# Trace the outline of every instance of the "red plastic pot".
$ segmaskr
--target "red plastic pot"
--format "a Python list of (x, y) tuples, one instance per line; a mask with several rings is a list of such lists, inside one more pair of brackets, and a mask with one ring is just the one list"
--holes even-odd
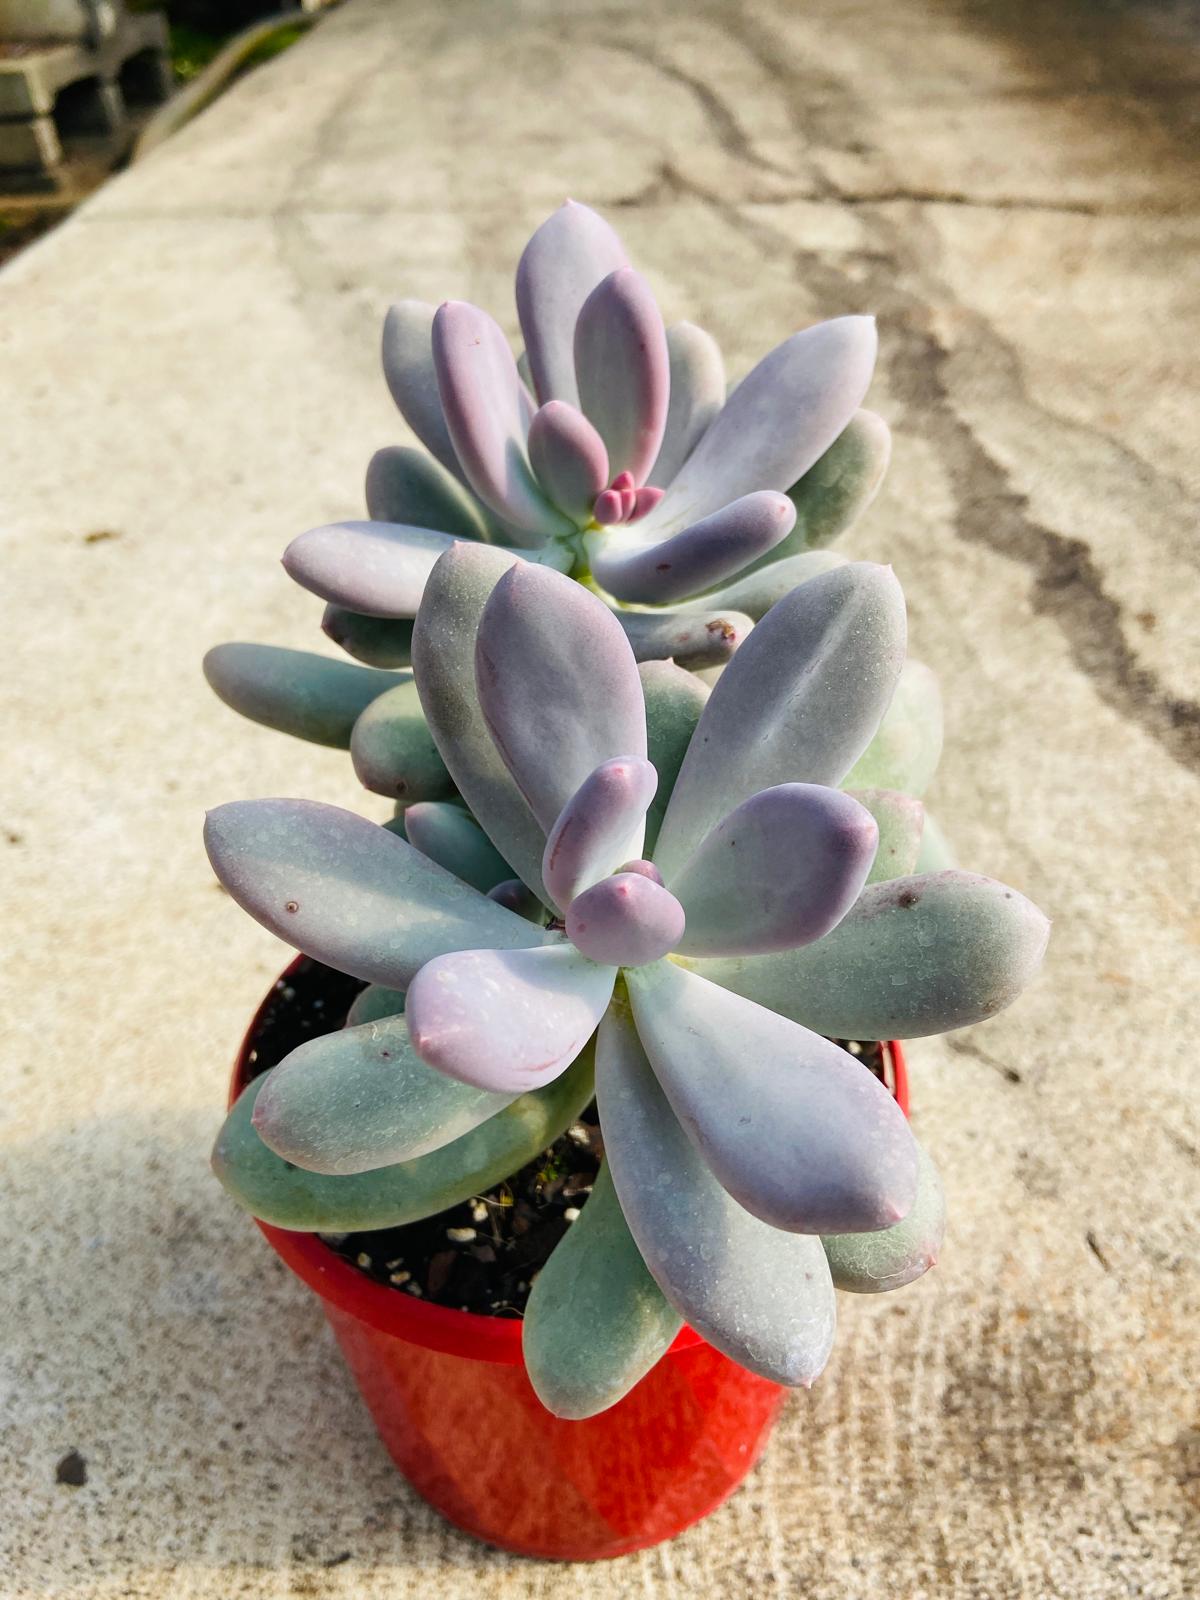
[[(383, 1441), (406, 1478), (445, 1518), (478, 1538), (520, 1554), (568, 1561), (616, 1557), (673, 1537), (715, 1509), (736, 1489), (760, 1457), (788, 1390), (744, 1370), (685, 1326), (659, 1364), (618, 1404), (591, 1420), (563, 1421), (543, 1408), (522, 1366), (520, 1322), (465, 1313), (416, 1299), (369, 1279), (310, 1233), (257, 1224), (279, 1256), (317, 1294)], [(248, 1081), (251, 1049), (272, 990), (251, 1024), (235, 1065), (230, 1104)], [(885, 1045), (895, 1097), (907, 1115), (908, 1087), (903, 1053), (895, 1042)]]

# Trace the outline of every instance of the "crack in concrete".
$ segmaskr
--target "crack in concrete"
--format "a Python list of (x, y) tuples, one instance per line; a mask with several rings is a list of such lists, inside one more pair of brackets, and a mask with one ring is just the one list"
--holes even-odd
[(790, 169), (778, 165), (759, 153), (733, 110), (708, 82), (686, 71), (643, 39), (634, 45), (619, 37), (600, 41), (614, 53), (623, 54), (648, 67), (664, 78), (681, 86), (692, 96), (712, 131), (719, 147), (728, 154), (754, 167), (783, 176), (792, 176)]
[[(891, 376), (909, 423), (932, 438), (955, 492), (955, 535), (1026, 567), (1031, 581), (1033, 610), (1055, 621), (1077, 665), (1106, 704), (1151, 736), (1185, 770), (1200, 771), (1200, 703), (1173, 693), (1124, 636), (1122, 603), (1106, 588), (1104, 577), (1085, 542), (1063, 534), (1031, 514), (1028, 500), (956, 409), (946, 369), (952, 357), (929, 324), (929, 305), (950, 303), (969, 326), (968, 341), (977, 358), (990, 356), (999, 383), (1024, 410), (1040, 411), (1023, 390), (1017, 351), (986, 318), (962, 303), (944, 281), (931, 282), (930, 268), (881, 210), (868, 211), (864, 223), (874, 247), (859, 253), (864, 275), (850, 284), (824, 260), (760, 217), (746, 217), (739, 202), (707, 193), (673, 169), (669, 177), (712, 206), (732, 228), (789, 254), (798, 274), (830, 304), (852, 300), (887, 317), (895, 352)], [(811, 106), (820, 105), (827, 140), (831, 123), (850, 130), (858, 149), (867, 116), (847, 84), (820, 72), (812, 82), (805, 62), (785, 77), (778, 64), (788, 57), (780, 42), (744, 12), (721, 19), (734, 41), (747, 49), (781, 93), (799, 138), (812, 139)]]

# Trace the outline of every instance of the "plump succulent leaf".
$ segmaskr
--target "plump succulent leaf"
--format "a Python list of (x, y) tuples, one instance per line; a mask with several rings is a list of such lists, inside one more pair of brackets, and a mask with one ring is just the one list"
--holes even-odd
[(335, 1031), (302, 1044), (268, 1073), (252, 1118), (257, 1133), (277, 1154), (308, 1170), (330, 1174), (353, 1174), (417, 1158), (456, 1139), (500, 1111), (514, 1096), (483, 1091), (454, 1081), (422, 1062), (412, 1048), (404, 1016)]
[(603, 879), (576, 897), (567, 911), (565, 929), (574, 946), (593, 961), (620, 966), (636, 967), (656, 961), (679, 945), (685, 925), (684, 911), (675, 897), (655, 879), (639, 872), (620, 872)]
[(739, 805), (710, 831), (669, 884), (687, 916), (686, 932), (673, 948), (686, 955), (711, 955), (762, 953), (807, 943), (829, 932), (857, 899), (875, 855), (880, 833), (872, 813), (848, 795), (818, 785), (786, 784), (762, 790)]
[(736, 606), (755, 622), (793, 590), (809, 580), (835, 568), (849, 564), (847, 558), (830, 551), (813, 551), (776, 560), (770, 557), (756, 571), (710, 593), (688, 602), (685, 610), (697, 612), (715, 607)]
[(380, 1021), (400, 1015), (404, 1009), (405, 996), (403, 991), (376, 984), (369, 984), (354, 998), (345, 1020), (345, 1027), (354, 1027), (365, 1023)]
[(775, 348), (737, 385), (644, 525), (657, 535), (675, 531), (711, 514), (733, 499), (758, 490), (787, 491), (821, 457), (847, 425), (865, 396), (874, 367), (877, 339), (873, 318), (853, 316), (827, 321), (796, 334)]
[(693, 610), (619, 611), (615, 614), (625, 632), (637, 662), (671, 659), (679, 666), (689, 670), (719, 666), (728, 661), (748, 634), (753, 624), (749, 616), (735, 610), (698, 607)]
[(590, 208), (569, 200), (533, 233), (523, 253), (516, 272), (516, 301), (528, 362), (539, 403), (558, 398), (578, 407), (579, 397), (574, 361), (575, 326), (584, 303), (597, 284), (611, 272), (627, 264), (624, 248), (610, 225)]
[(476, 685), (480, 707), (498, 751), (541, 825), (548, 832), (573, 794), (596, 767), (612, 757), (646, 757), (645, 715), (637, 666), (625, 634), (608, 608), (576, 583), (547, 569), (522, 562), (502, 575), (483, 608), (476, 641)]
[(427, 578), (437, 560), (455, 541), (451, 535), (420, 527), (373, 521), (346, 521), (308, 530), (289, 543), (282, 559), (285, 569), (298, 584), (323, 599), (349, 610), (383, 618), (411, 618), (416, 614)]
[(376, 451), (368, 464), (365, 483), (367, 518), (376, 522), (403, 524), (440, 531), (456, 537), (479, 539), (487, 538), (487, 526), (478, 505), (461, 486), (459, 482), (425, 452), (406, 446), (391, 446)]
[(917, 1166), (915, 1142), (895, 1099), (863, 1064), (826, 1039), (665, 960), (625, 974), (637, 1032), (660, 1085), (687, 1134), (723, 1187), (753, 1215), (775, 1227), (802, 1233), (860, 1231), (890, 1226), (908, 1213), (916, 1196)]
[(543, 931), (486, 898), (385, 828), (338, 807), (308, 801), (280, 799), (233, 802), (207, 813), (205, 842), (214, 871), (237, 903), (277, 936), (337, 970), (404, 990), (420, 967), (439, 954), (486, 945), (507, 949), (541, 945)]
[(650, 482), (664, 488), (670, 484), (722, 407), (726, 394), (724, 362), (715, 340), (704, 330), (688, 322), (680, 322), (666, 329), (669, 366), (669, 402), (662, 445), (649, 477)]
[(723, 672), (712, 691), (681, 768), (653, 856), (668, 883), (699, 840), (730, 810), (760, 789), (791, 781), (838, 786), (869, 742), (889, 704), (905, 652), (905, 611), (902, 593), (891, 569), (858, 562), (820, 575), (786, 596), (759, 622)]
[(320, 626), (328, 638), (357, 660), (372, 667), (403, 668), (410, 666), (413, 619), (395, 619), (370, 616), (327, 603)]
[(475, 644), (480, 617), (497, 580), (514, 564), (512, 555), (478, 545), (458, 544), (438, 563), (428, 582), (413, 636), (414, 671), (427, 724), (460, 794), (497, 849), (527, 885), (542, 896), (541, 863), (546, 836), (497, 750), (480, 708), (475, 685)]
[(910, 795), (888, 790), (868, 789), (852, 791), (854, 798), (872, 814), (879, 831), (879, 843), (866, 883), (871, 884), (910, 875), (915, 871), (925, 817), (922, 803)]
[(623, 1398), (668, 1350), (682, 1323), (647, 1270), (625, 1221), (608, 1169), (602, 1165), (585, 1205), (534, 1281), (524, 1318), (522, 1341), (525, 1367), (536, 1394), (554, 1415), (576, 1420), (599, 1414)]
[(544, 491), (559, 509), (581, 525), (589, 520), (595, 499), (610, 481), (609, 461), (604, 442), (594, 425), (578, 409), (564, 401), (552, 400), (538, 410), (530, 425), (528, 444), (530, 463)]
[(429, 801), (410, 805), (405, 812), (405, 831), (408, 841), (424, 854), (485, 894), (497, 885), (512, 878), (512, 871), (471, 816), (459, 806), (445, 802)]
[(571, 532), (573, 524), (554, 508), (540, 489), (528, 461), (525, 443), (533, 408), (503, 331), (486, 312), (465, 302), (446, 302), (438, 309), (433, 322), (433, 354), (444, 415), (464, 476), (478, 497), (515, 530), (522, 544), (539, 544), (545, 537)]
[(648, 543), (640, 536), (645, 522), (635, 523), (627, 534), (593, 533), (585, 541), (596, 582), (618, 600), (646, 604), (666, 604), (683, 600), (725, 580), (785, 537), (796, 516), (791, 502), (782, 494), (764, 491), (745, 495), (659, 543)]
[(354, 723), (371, 702), (401, 681), (400, 674), (375, 670), (307, 652), (254, 643), (232, 642), (212, 647), (204, 657), (203, 668), (208, 683), (225, 703), (246, 717), (268, 727), (322, 745), (349, 749)]
[(835, 1287), (857, 1293), (877, 1293), (897, 1289), (917, 1279), (936, 1264), (945, 1228), (945, 1202), (940, 1178), (928, 1153), (918, 1146), (918, 1182), (916, 1199), (907, 1217), (890, 1228), (864, 1233), (842, 1233), (822, 1238)]
[(957, 861), (943, 830), (929, 812), (925, 810), (919, 853), (913, 871), (920, 873), (940, 872), (957, 866)]
[(426, 723), (415, 682), (410, 674), (405, 674), (400, 682), (373, 701), (356, 722), (351, 741), (351, 757), (357, 777), (367, 789), (405, 803), (443, 799), (454, 793), (454, 785)]
[(826, 1036), (864, 1040), (921, 1037), (977, 1023), (1010, 1005), (1038, 971), (1050, 928), (1045, 916), (1021, 894), (997, 881), (955, 870), (905, 877), (870, 886), (834, 931), (812, 946), (771, 955), (695, 962), (696, 972)]
[(658, 791), (646, 815), (646, 833), (643, 849), (649, 856), (653, 851), (669, 799), (689, 744), (709, 695), (708, 687), (678, 664), (662, 660), (645, 662), (638, 668), (645, 704), (648, 755), (659, 776)]
[(440, 957), (424, 965), (408, 986), (406, 1012), (413, 1046), (425, 1062), (461, 1082), (500, 1093), (519, 1093), (549, 1083), (577, 1058), (593, 1034), (612, 992), (615, 970), (594, 964), (565, 941), (537, 949), (472, 949)]
[(575, 1121), (593, 1095), (592, 1053), (589, 1047), (568, 1071), (544, 1088), (520, 1096), (492, 1118), (442, 1148), (414, 1160), (360, 1174), (334, 1175), (312, 1173), (285, 1161), (266, 1146), (252, 1127), (252, 1113), (263, 1079), (256, 1080), (243, 1091), (218, 1136), (212, 1157), (216, 1175), (238, 1204), (267, 1223), (294, 1230), (344, 1232), (395, 1227), (436, 1214), (504, 1180), (548, 1147)]
[(721, 1187), (680, 1125), (655, 1078), (628, 1014), (613, 1006), (606, 1016), (597, 1039), (596, 1088), (607, 1161), (625, 1218), (647, 1268), (678, 1313), (710, 1343), (744, 1367), (782, 1384), (809, 1385), (820, 1375), (831, 1351), (835, 1326), (834, 1292), (820, 1238), (781, 1231), (756, 1219)]
[(887, 788), (920, 797), (929, 786), (939, 762), (943, 740), (943, 709), (939, 682), (935, 673), (923, 664), (910, 658), (903, 667), (891, 702), (872, 741), (846, 777), (847, 788)]
[(636, 486), (643, 484), (658, 454), (666, 421), (669, 391), (669, 362), (665, 331), (657, 303), (645, 279), (631, 266), (621, 266), (602, 278), (581, 307), (574, 334), (575, 370), (582, 412), (593, 422), (606, 447), (610, 477), (629, 471)]
[(658, 775), (650, 762), (640, 757), (616, 757), (597, 766), (568, 800), (549, 832), (542, 867), (543, 882), (559, 908), (565, 910), (579, 893), (643, 852), (645, 814), (658, 786)]
[(779, 554), (786, 555), (825, 547), (850, 528), (875, 497), (887, 471), (891, 453), (891, 433), (883, 419), (869, 410), (859, 410), (825, 453), (788, 491), (797, 509), (796, 526)]
[(443, 413), (432, 353), (432, 331), (435, 309), (432, 305), (414, 300), (403, 300), (393, 305), (385, 318), (382, 341), (382, 362), (385, 379), (394, 402), (417, 437), (440, 463), (455, 476), (461, 478), (461, 471)]

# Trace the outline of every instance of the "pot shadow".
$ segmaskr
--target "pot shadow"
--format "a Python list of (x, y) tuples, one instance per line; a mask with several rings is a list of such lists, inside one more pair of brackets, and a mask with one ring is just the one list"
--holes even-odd
[(120, 1591), (151, 1594), (193, 1566), (238, 1573), (261, 1566), (292, 1575), (291, 1593), (321, 1593), (321, 1572), (352, 1562), (376, 1571), (466, 1567), (490, 1571), (520, 1560), (489, 1549), (448, 1526), (407, 1486), (382, 1446), (313, 1295), (291, 1275), (209, 1173), (206, 1156), (221, 1118), (215, 1110), (93, 1120), (43, 1140), (11, 1147), (0, 1180), (0, 1206), (12, 1233), (0, 1295), (4, 1475), (8, 1504), (0, 1540), (0, 1566), (22, 1578), (21, 1593), (60, 1594), (118, 1579), (149, 1584)]

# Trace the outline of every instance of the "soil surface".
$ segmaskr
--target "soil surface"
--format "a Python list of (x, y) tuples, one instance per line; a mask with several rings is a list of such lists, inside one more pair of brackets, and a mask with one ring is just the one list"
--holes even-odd
[[(521, 1318), (532, 1282), (586, 1202), (604, 1152), (594, 1101), (556, 1142), (506, 1181), (444, 1212), (404, 1226), (367, 1232), (320, 1235), (326, 1244), (368, 1276), (409, 1295), (476, 1314)], [(303, 1042), (339, 1028), (363, 983), (304, 957), (286, 980), (280, 979), (254, 1034), (248, 1077), (260, 1076)], [(879, 1044), (838, 1041), (885, 1082), (884, 1055)]]

